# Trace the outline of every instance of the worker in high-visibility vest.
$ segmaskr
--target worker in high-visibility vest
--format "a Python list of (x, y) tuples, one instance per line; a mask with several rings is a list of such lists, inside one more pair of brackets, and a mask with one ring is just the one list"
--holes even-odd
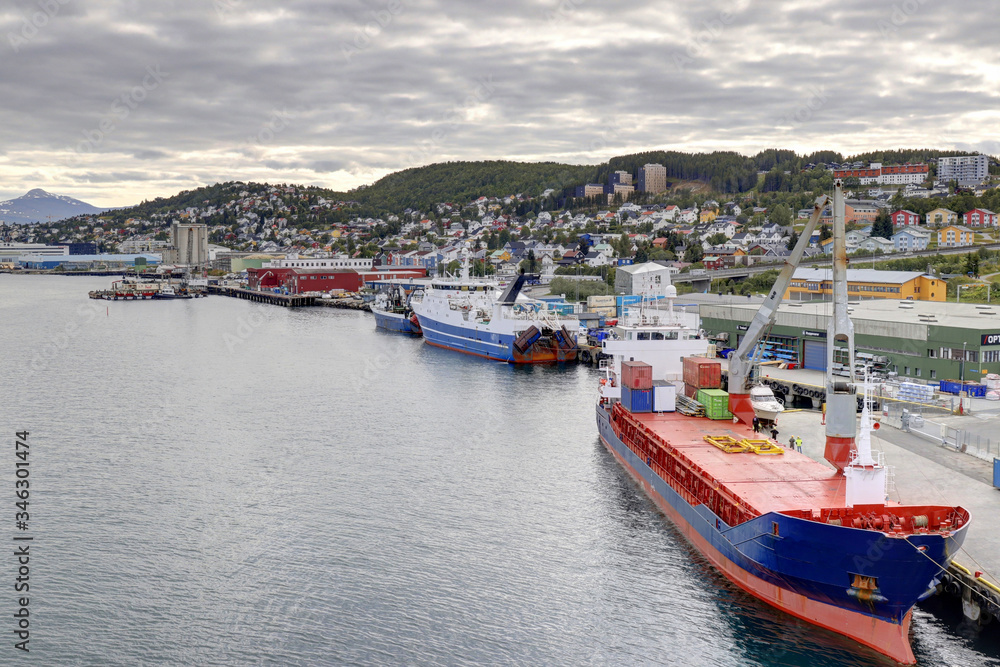
[(795, 439), (796, 451), (800, 453), (802, 452), (802, 438), (799, 436), (795, 436)]

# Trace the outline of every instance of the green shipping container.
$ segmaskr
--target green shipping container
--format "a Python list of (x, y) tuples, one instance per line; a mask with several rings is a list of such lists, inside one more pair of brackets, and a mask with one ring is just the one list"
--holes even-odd
[(702, 389), (697, 392), (696, 400), (705, 406), (705, 414), (709, 419), (718, 420), (731, 420), (733, 415), (728, 408), (728, 392), (718, 389)]

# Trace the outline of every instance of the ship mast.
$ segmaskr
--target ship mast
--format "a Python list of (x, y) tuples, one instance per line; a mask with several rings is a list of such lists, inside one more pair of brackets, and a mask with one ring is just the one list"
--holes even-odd
[[(845, 219), (845, 206), (842, 182), (838, 178), (834, 185), (833, 208), (833, 313), (827, 332), (827, 358), (826, 397), (827, 405), (825, 458), (840, 471), (850, 463), (856, 448), (857, 426), (857, 390), (853, 382), (854, 362), (854, 328), (848, 312), (847, 257)], [(848, 371), (850, 375), (846, 381), (836, 378), (833, 373), (836, 343), (846, 343)]]
[(868, 373), (866, 369), (864, 389), (865, 397), (861, 418), (860, 432), (856, 440), (857, 451), (856, 455), (847, 466), (843, 468), (843, 474), (846, 480), (845, 497), (845, 504), (850, 507), (858, 505), (884, 505), (887, 501), (889, 473), (888, 467), (883, 464), (881, 454), (876, 458), (871, 447), (871, 437), (873, 425), (871, 417), (871, 390)]

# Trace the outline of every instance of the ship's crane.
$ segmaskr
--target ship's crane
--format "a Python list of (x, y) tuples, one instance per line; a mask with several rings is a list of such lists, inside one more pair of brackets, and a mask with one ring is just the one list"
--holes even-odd
[(728, 381), (729, 401), (729, 409), (738, 419), (746, 424), (752, 424), (754, 412), (750, 399), (751, 375), (754, 363), (752, 358), (753, 352), (763, 334), (774, 324), (778, 307), (809, 242), (823, 211), (831, 201), (829, 196), (822, 195), (816, 199), (813, 212), (769, 293), (755, 315), (737, 349), (730, 357)]

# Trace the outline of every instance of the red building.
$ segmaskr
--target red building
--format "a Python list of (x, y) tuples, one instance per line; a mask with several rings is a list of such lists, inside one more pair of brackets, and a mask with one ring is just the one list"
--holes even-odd
[(712, 255), (703, 257), (702, 262), (705, 268), (709, 270), (720, 270), (734, 267), (736, 263), (736, 257), (731, 254), (726, 255)]
[(861, 184), (869, 184), (877, 181), (881, 175), (881, 168), (868, 168), (866, 169), (856, 169), (834, 170), (834, 177), (838, 179), (845, 179), (851, 177), (858, 178)]
[(965, 226), (972, 227), (997, 227), (997, 214), (991, 211), (983, 209), (972, 209), (964, 214), (963, 218)]
[(887, 166), (881, 167), (881, 174), (886, 175), (916, 174), (923, 176), (925, 179), (929, 171), (929, 167), (925, 164), (905, 164), (907, 165)]
[(327, 292), (333, 290), (343, 290), (347, 292), (357, 292), (363, 287), (362, 277), (357, 271), (346, 269), (333, 270), (321, 269), (286, 268), (249, 268), (248, 273), (248, 286), (252, 289), (266, 290), (280, 288), (291, 294), (299, 294), (307, 292)]
[(361, 279), (366, 285), (370, 286), (374, 283), (389, 280), (403, 280), (424, 278), (427, 277), (427, 269), (423, 267), (405, 267), (407, 268), (395, 267), (390, 268), (376, 266), (373, 270), (360, 272)]
[(890, 215), (894, 226), (915, 225), (920, 225), (920, 217), (917, 213), (907, 210), (897, 210)]

